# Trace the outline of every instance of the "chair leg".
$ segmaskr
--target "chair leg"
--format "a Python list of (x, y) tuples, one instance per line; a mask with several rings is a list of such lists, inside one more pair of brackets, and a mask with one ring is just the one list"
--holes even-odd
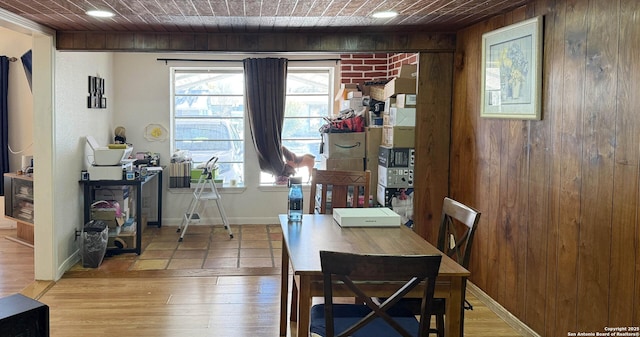
[(444, 323), (444, 315), (442, 315), (438, 314), (437, 316), (436, 314), (436, 320), (437, 336), (439, 337), (443, 337), (445, 336), (444, 331), (445, 328)]
[(290, 320), (294, 322), (297, 322), (298, 318), (298, 292), (297, 285), (295, 281), (295, 276), (293, 276), (291, 291), (291, 305)]

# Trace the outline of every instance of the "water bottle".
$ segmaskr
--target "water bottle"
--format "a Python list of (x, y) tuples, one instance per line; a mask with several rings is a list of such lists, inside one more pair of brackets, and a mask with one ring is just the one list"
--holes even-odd
[(289, 188), (288, 199), (288, 221), (301, 221), (303, 212), (303, 200), (302, 181), (302, 177), (290, 177), (288, 183)]

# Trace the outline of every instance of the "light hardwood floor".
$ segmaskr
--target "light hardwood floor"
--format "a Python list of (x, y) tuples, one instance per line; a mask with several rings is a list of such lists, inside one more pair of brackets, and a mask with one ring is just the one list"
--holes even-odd
[[(217, 336), (223, 337), (250, 336), (278, 336), (280, 274), (259, 275), (261, 270), (273, 271), (279, 268), (260, 269), (256, 268), (172, 270), (124, 270), (112, 272), (70, 272), (53, 285), (43, 282), (30, 283), (33, 279), (33, 251), (29, 248), (5, 239), (0, 240), (0, 277), (2, 296), (18, 292), (37, 299), (50, 307), (51, 337), (126, 336), (146, 337)], [(467, 297), (474, 306), (474, 310), (465, 312), (465, 336), (480, 336), (515, 337), (520, 335), (469, 293)], [(288, 336), (295, 337), (296, 333), (292, 324)], [(11, 234), (10, 230), (2, 230), (1, 235)], [(256, 240), (256, 235), (250, 235), (252, 242)], [(243, 240), (240, 234), (236, 239)]]

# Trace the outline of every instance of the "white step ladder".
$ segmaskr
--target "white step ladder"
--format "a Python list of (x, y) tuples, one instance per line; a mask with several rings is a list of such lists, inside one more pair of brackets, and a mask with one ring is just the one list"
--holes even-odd
[[(182, 242), (185, 234), (189, 225), (194, 222), (199, 222), (201, 219), (200, 214), (197, 212), (201, 205), (201, 202), (205, 203), (209, 201), (215, 201), (217, 207), (224, 224), (224, 228), (228, 231), (230, 238), (234, 238), (229, 223), (220, 200), (221, 196), (216, 188), (212, 174), (215, 168), (218, 158), (214, 156), (205, 164), (193, 194), (187, 213), (184, 214), (183, 219), (177, 230), (178, 233), (182, 231), (179, 242)], [(207, 204), (202, 204), (203, 211)]]

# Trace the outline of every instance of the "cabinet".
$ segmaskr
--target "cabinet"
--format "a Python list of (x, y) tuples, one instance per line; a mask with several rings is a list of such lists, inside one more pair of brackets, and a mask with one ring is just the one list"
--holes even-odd
[[(142, 242), (141, 241), (143, 227), (143, 188), (150, 188), (154, 181), (156, 185), (157, 205), (157, 216), (156, 221), (149, 221), (147, 225), (155, 225), (161, 228), (162, 192), (162, 168), (157, 170), (149, 171), (149, 175), (131, 180), (83, 180), (79, 182), (83, 185), (84, 205), (84, 223), (91, 221), (91, 206), (95, 201), (103, 199), (96, 197), (96, 191), (103, 188), (129, 187), (128, 197), (131, 199), (131, 207), (129, 207), (130, 218), (133, 219), (135, 228), (133, 231), (123, 232), (117, 235), (110, 233), (110, 238), (107, 250), (107, 254), (115, 254), (129, 252), (133, 252), (139, 255), (141, 251)], [(119, 245), (115, 245), (111, 242), (122, 243)]]
[(5, 217), (15, 220), (17, 224), (17, 240), (32, 245), (34, 244), (34, 206), (33, 183), (33, 177), (29, 175), (20, 175), (12, 173), (4, 173), (4, 180), (5, 206)]

